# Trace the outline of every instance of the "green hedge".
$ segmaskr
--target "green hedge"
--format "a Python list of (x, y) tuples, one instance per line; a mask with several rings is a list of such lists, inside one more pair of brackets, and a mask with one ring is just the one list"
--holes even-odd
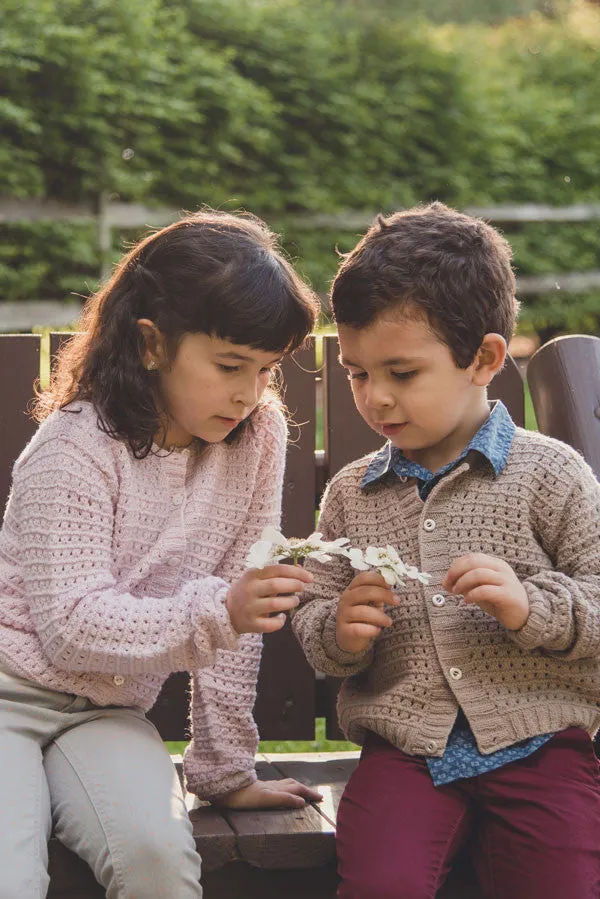
[[(0, 103), (0, 125), (6, 138), (0, 153), (0, 192), (7, 196), (49, 196), (72, 201), (94, 201), (101, 190), (119, 198), (194, 209), (201, 204), (252, 209), (283, 230), (288, 247), (318, 289), (324, 292), (336, 266), (335, 246), (347, 249), (357, 238), (353, 232), (293, 231), (291, 213), (392, 208), (438, 197), (454, 205), (539, 202), (557, 205), (600, 200), (600, 57), (600, 11), (576, 2), (561, 18), (535, 14), (497, 26), (436, 24), (392, 17), (382, 1), (377, 15), (364, 4), (316, 3), (297, 0), (125, 0), (6, 0), (8, 7), (0, 43), (0, 76), (6, 88)], [(0, 261), (0, 296), (6, 299), (58, 297), (96, 285), (98, 251), (90, 225), (37, 223), (5, 226)], [(510, 233), (521, 274), (600, 268), (598, 225), (528, 225)], [(532, 326), (592, 330), (598, 329), (600, 293), (576, 297), (540, 297), (526, 306), (523, 320)]]

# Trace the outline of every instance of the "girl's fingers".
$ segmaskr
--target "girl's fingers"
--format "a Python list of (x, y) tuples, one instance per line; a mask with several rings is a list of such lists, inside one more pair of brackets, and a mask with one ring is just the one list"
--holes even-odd
[(275, 596), (302, 592), (307, 584), (296, 578), (290, 578), (274, 577), (265, 580), (261, 580), (257, 583), (255, 595), (259, 597), (275, 597)]
[(283, 613), (273, 617), (262, 617), (257, 619), (254, 631), (256, 633), (273, 633), (281, 629), (285, 625), (286, 619), (286, 615)]
[(484, 585), (503, 586), (505, 582), (504, 573), (486, 568), (477, 568), (466, 573), (459, 578), (454, 584), (453, 591), (455, 594), (464, 595), (474, 588)]
[(311, 801), (319, 801), (323, 799), (322, 795), (319, 791), (312, 788), (305, 784), (290, 778), (285, 778), (280, 782), (287, 792), (301, 796)]
[(303, 585), (314, 582), (314, 575), (300, 566), (280, 564), (275, 565), (270, 565), (258, 570), (258, 577), (262, 580), (269, 580), (275, 578), (280, 578), (293, 579), (302, 581)]

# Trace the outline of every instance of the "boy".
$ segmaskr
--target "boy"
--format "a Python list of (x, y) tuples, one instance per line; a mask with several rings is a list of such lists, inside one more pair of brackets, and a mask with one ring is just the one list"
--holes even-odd
[(388, 441), (382, 450), (345, 467), (333, 478), (324, 497), (319, 528), (327, 540), (346, 535), (354, 547), (394, 545), (405, 562), (431, 574), (428, 586), (412, 580), (392, 590), (376, 571), (355, 572), (340, 556), (326, 566), (309, 565), (316, 579), (294, 616), (293, 627), (313, 667), (334, 676), (347, 676), (339, 697), (339, 718), (348, 738), (364, 745), (361, 760), (341, 800), (338, 818), (339, 899), (434, 899), (459, 848), (468, 840), (484, 895), (496, 899), (597, 899), (600, 894), (600, 777), (591, 739), (600, 724), (600, 485), (577, 452), (557, 441), (516, 427), (501, 402), (487, 403), (486, 387), (503, 365), (517, 310), (510, 247), (493, 227), (436, 203), (377, 221), (341, 265), (331, 293), (342, 358), (360, 415)]

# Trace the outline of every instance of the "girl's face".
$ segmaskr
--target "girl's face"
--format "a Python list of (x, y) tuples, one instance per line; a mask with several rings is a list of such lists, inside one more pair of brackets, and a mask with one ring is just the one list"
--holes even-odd
[(146, 329), (142, 328), (146, 338), (147, 350), (143, 361), (146, 366), (152, 361), (157, 365), (160, 393), (166, 416), (167, 431), (165, 437), (157, 436), (157, 440), (166, 447), (187, 445), (196, 437), (210, 443), (220, 442), (243, 420), (249, 416), (257, 405), (269, 382), (273, 369), (281, 359), (281, 353), (268, 352), (200, 333), (186, 333), (181, 339), (174, 359), (168, 364), (160, 337), (153, 347)]

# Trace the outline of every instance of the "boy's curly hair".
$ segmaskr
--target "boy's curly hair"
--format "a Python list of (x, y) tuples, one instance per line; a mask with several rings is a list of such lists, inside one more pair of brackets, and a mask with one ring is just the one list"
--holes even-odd
[(417, 313), (425, 317), (434, 331), (449, 348), (458, 367), (465, 368), (471, 364), (486, 333), (498, 333), (509, 341), (513, 333), (518, 308), (510, 245), (498, 231), (484, 221), (458, 212), (438, 201), (386, 217), (380, 216), (350, 253), (345, 255), (332, 285), (331, 302), (336, 322), (357, 328), (367, 326), (385, 312), (413, 317)]

